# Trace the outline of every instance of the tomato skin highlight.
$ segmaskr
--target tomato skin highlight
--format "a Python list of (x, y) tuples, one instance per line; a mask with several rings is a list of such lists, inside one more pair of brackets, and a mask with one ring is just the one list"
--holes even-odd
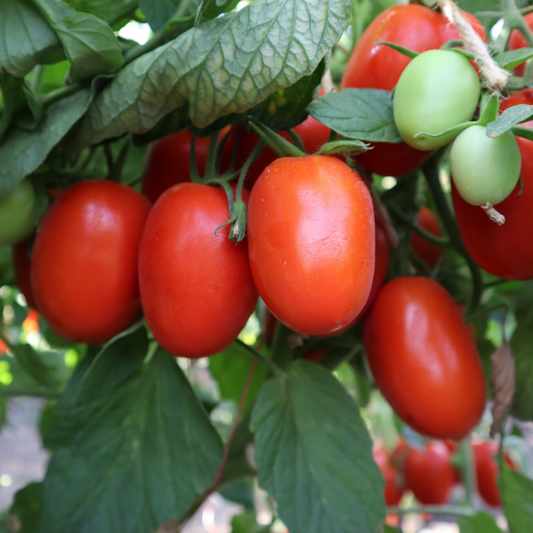
[[(216, 237), (215, 230), (229, 220), (228, 201), (223, 189), (192, 183), (183, 183), (170, 188), (157, 202), (150, 213), (142, 236), (139, 253), (139, 277), (142, 305), (148, 325), (160, 345), (174, 356), (197, 358), (216, 354), (231, 344), (243, 328), (256, 305), (258, 294), (253, 282), (248, 261), (248, 249), (246, 240), (236, 244), (228, 239), (229, 225), (219, 229)], [(247, 191), (243, 189), (243, 200), (246, 201)]]
[(451, 458), (449, 450), (443, 442), (432, 442), (426, 446), (424, 450), (411, 449), (405, 460), (404, 469), (405, 480), (407, 488), (411, 490), (419, 502), (424, 505), (440, 505), (446, 503), (450, 495), (454, 482), (454, 473), (451, 464)]
[(12, 246), (12, 251), (13, 265), (16, 283), (20, 291), (24, 296), (28, 305), (36, 310), (37, 306), (31, 284), (31, 260), (28, 254), (29, 252), (29, 240), (24, 240)]
[(359, 176), (344, 163), (335, 158), (326, 156), (308, 156), (299, 158), (280, 158), (267, 167), (258, 180), (251, 193), (248, 211), (248, 230), (251, 271), (260, 295), (276, 318), (294, 331), (311, 335), (325, 335), (341, 330), (353, 321), (365, 305), (369, 295), (374, 272), (375, 250), (374, 212), (369, 191)]
[[(533, 141), (517, 137), (522, 162), (521, 166), (522, 190), (520, 194), (518, 184), (506, 199), (497, 205), (497, 210), (506, 217), (506, 222), (501, 227), (492, 222), (480, 208), (469, 204), (461, 198), (455, 187), (452, 183), (452, 198), (458, 227), (465, 246), (474, 261), (482, 268), (491, 274), (504, 279), (522, 281), (533, 279), (533, 241), (530, 236), (533, 225)], [(502, 102), (501, 111), (520, 104), (533, 105), (533, 89), (525, 89), (516, 93)], [(520, 125), (528, 127), (533, 126), (533, 120)]]
[(129, 326), (141, 311), (137, 275), (137, 256), (141, 232), (151, 205), (144, 196), (127, 186), (114, 182), (102, 180), (87, 180), (71, 186), (57, 199), (47, 212), (37, 233), (33, 250), (31, 280), (37, 307), (54, 332), (69, 341), (99, 344), (106, 342)]
[(486, 398), (486, 387), (482, 364), (466, 325), (449, 293), (435, 281), (424, 277), (406, 277), (395, 279), (384, 285), (364, 322), (363, 331), (365, 349), (370, 367), (377, 385), (398, 416), (407, 424), (423, 435), (439, 439), (460, 439), (467, 435), (478, 423), (482, 415)]
[[(433, 269), (442, 256), (444, 252), (443, 249), (429, 242), (420, 235), (413, 231), (411, 235), (411, 246), (417, 255), (427, 264)], [(419, 226), (437, 237), (442, 237), (442, 231), (438, 220), (434, 213), (426, 207), (422, 206), (418, 214), (418, 218), (417, 222)]]

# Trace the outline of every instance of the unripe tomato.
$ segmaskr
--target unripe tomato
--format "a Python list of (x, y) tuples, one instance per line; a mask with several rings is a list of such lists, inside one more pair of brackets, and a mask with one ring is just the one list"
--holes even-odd
[[(511, 33), (508, 45), (509, 50), (515, 50), (519, 48), (527, 48), (528, 46), (524, 36), (517, 30), (513, 30)], [(525, 68), (526, 64), (524, 63), (514, 68), (514, 72), (516, 76), (523, 76), (525, 72)], [(533, 13), (530, 13), (524, 16), (525, 21), (531, 30), (533, 28)]]
[[(248, 260), (248, 249), (246, 240), (236, 244), (228, 240), (229, 226), (216, 229), (229, 220), (228, 200), (223, 189), (192, 183), (182, 183), (167, 190), (154, 206), (149, 216), (142, 236), (139, 253), (139, 277), (142, 305), (147, 322), (157, 342), (172, 355), (193, 358), (214, 355), (230, 345), (236, 338), (254, 309), (258, 295), (251, 276)], [(244, 201), (248, 193), (244, 190)]]
[(36, 304), (31, 284), (31, 260), (29, 256), (29, 240), (24, 240), (12, 246), (12, 255), (15, 280), (20, 291), (24, 296), (29, 307), (36, 308)]
[(471, 126), (460, 134), (453, 144), (450, 157), (452, 177), (456, 188), (462, 198), (472, 205), (479, 206), (489, 203), (496, 206), (511, 194), (519, 179), (521, 162), (520, 151), (516, 140), (512, 132), (508, 131), (495, 138), (488, 138), (485, 132), (486, 128), (482, 126)]
[(137, 275), (137, 259), (140, 235), (150, 208), (150, 202), (134, 189), (118, 183), (104, 180), (87, 180), (71, 186), (52, 204), (45, 216), (35, 239), (31, 269), (31, 280), (37, 307), (53, 331), (68, 341), (99, 344), (106, 342), (129, 326), (141, 311)]
[(27, 180), (23, 180), (17, 185), (6, 195), (0, 197), (0, 245), (12, 245), (30, 236), (35, 229), (35, 225), (33, 215), (33, 210), (35, 202), (35, 194), (32, 184)]
[[(415, 232), (411, 232), (411, 245), (416, 254), (427, 264), (433, 269), (443, 254), (443, 249), (431, 243)], [(438, 219), (433, 212), (423, 205), (418, 214), (418, 218), (417, 222), (419, 226), (437, 237), (442, 237), (442, 233)]]
[[(533, 241), (531, 237), (531, 229), (533, 225), (533, 141), (517, 137), (521, 158), (522, 190), (520, 194), (518, 184), (512, 193), (502, 202), (498, 204), (497, 210), (506, 217), (506, 223), (500, 226), (491, 221), (479, 207), (472, 206), (462, 199), (455, 187), (452, 187), (452, 196), (458, 226), (464, 243), (473, 260), (482, 268), (488, 272), (503, 279), (516, 280), (527, 280), (533, 278)], [(502, 103), (501, 111), (519, 104), (533, 105), (533, 89), (525, 89), (514, 94)], [(524, 126), (533, 127), (533, 121), (528, 121)]]
[(424, 450), (411, 449), (405, 460), (404, 469), (405, 481), (407, 488), (411, 490), (419, 502), (424, 505), (438, 505), (446, 503), (450, 495), (454, 482), (454, 474), (451, 462), (450, 452), (444, 443), (440, 442), (432, 442), (426, 446)]
[(393, 108), (396, 125), (403, 140), (412, 147), (421, 150), (433, 150), (447, 144), (456, 137), (458, 133), (452, 133), (440, 138), (413, 139), (416, 134), (423, 132), (436, 134), (467, 121), (472, 118), (479, 100), (481, 87), (477, 73), (465, 57), (456, 52), (443, 50), (431, 50), (421, 54), (412, 60), (401, 75), (395, 90)]
[(404, 277), (395, 279), (384, 285), (364, 322), (364, 343), (368, 361), (377, 385), (396, 413), (403, 421), (421, 434), (440, 439), (460, 439), (467, 435), (479, 422), (485, 405), (486, 389), (482, 363), (466, 326), (451, 296), (436, 282), (426, 277)]
[[(404, 55), (385, 45), (377, 45), (376, 42), (385, 41), (395, 43), (418, 52), (439, 48), (448, 40), (461, 38), (456, 28), (440, 13), (434, 10), (414, 3), (406, 5), (395, 5), (382, 12), (367, 28), (354, 49), (344, 73), (341, 84), (341, 88), (371, 88), (391, 91), (397, 83), (403, 71), (411, 59)], [(386, 143), (374, 143), (374, 149), (354, 157), (355, 161), (368, 170), (384, 176), (402, 176), (416, 169), (430, 157), (430, 153), (416, 150), (405, 143), (394, 144)], [(486, 36), (482, 24), (471, 14), (462, 12), (485, 42)]]
[[(473, 445), (477, 485), (479, 493), (486, 503), (492, 506), (501, 506), (501, 498), (498, 483), (498, 478), (499, 468), (496, 458), (498, 451), (498, 444), (495, 442), (481, 442)], [(513, 470), (516, 470), (516, 466), (512, 461), (507, 453), (504, 450), (503, 455), (506, 465)]]
[(308, 156), (299, 158), (280, 158), (265, 169), (252, 190), (248, 212), (248, 228), (251, 270), (259, 293), (276, 318), (293, 330), (307, 335), (325, 335), (341, 330), (353, 321), (364, 306), (369, 296), (374, 270), (375, 244), (374, 213), (370, 194), (360, 177), (342, 161), (329, 156)]

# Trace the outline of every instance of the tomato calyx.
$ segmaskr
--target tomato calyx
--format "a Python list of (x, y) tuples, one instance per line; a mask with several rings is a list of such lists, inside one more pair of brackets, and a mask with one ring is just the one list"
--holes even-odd
[[(254, 117), (250, 116), (248, 118), (248, 122), (253, 129), (268, 146), (274, 150), (279, 157), (304, 157), (308, 155), (305, 151), (299, 148), (275, 132), (267, 126), (263, 124)], [(303, 146), (299, 137), (293, 130), (289, 135), (296, 140), (298, 145)]]

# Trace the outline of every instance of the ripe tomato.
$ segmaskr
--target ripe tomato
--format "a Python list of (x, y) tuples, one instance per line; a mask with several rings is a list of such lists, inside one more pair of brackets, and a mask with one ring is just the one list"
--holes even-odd
[[(154, 144), (149, 165), (142, 180), (141, 190), (153, 203), (170, 187), (179, 183), (190, 181), (190, 166), (191, 134), (190, 130), (183, 130), (177, 133), (172, 134), (158, 140)], [(195, 137), (195, 151), (197, 168), (200, 176), (205, 174), (211, 137)], [(228, 143), (223, 152), (221, 165), (222, 170), (227, 169), (231, 160), (231, 150)], [(221, 131), (219, 139), (222, 140), (227, 131), (227, 129)]]
[(422, 434), (439, 439), (461, 439), (476, 426), (483, 412), (486, 396), (485, 378), (481, 361), (464, 322), (453, 300), (443, 287), (431, 279), (422, 277), (406, 277), (395, 279), (384, 285), (364, 322), (364, 343), (368, 361), (377, 385), (396, 413), (404, 422)]
[(13, 265), (16, 283), (20, 291), (24, 296), (29, 307), (36, 308), (36, 304), (31, 284), (31, 260), (29, 256), (29, 240), (25, 240), (13, 245), (12, 250)]
[(0, 245), (12, 245), (30, 236), (35, 227), (33, 215), (33, 211), (35, 200), (35, 194), (32, 184), (27, 180), (23, 180), (8, 193), (7, 195), (0, 197)]
[(397, 506), (401, 500), (404, 491), (400, 484), (398, 472), (392, 467), (386, 454), (381, 448), (375, 448), (373, 451), (374, 458), (380, 470), (385, 482), (384, 497), (387, 506)]
[[(498, 484), (498, 478), (499, 468), (495, 458), (498, 452), (498, 444), (495, 442), (484, 442), (480, 443), (476, 443), (472, 446), (474, 455), (478, 491), (487, 504), (494, 506), (501, 506), (501, 499)], [(516, 470), (516, 466), (508, 455), (504, 450), (503, 456), (506, 464), (511, 470)]]
[(441, 137), (414, 138), (418, 133), (425, 132), (436, 134), (465, 122), (471, 119), (477, 107), (481, 91), (481, 86), (478, 74), (466, 58), (458, 53), (447, 50), (429, 50), (414, 58), (404, 70), (396, 86), (393, 106), (395, 122), (402, 139), (412, 147), (421, 150), (434, 150), (451, 142), (459, 134), (451, 133)]
[(294, 331), (311, 335), (325, 335), (341, 330), (353, 321), (364, 306), (369, 296), (374, 270), (375, 245), (374, 214), (370, 194), (360, 177), (344, 163), (336, 158), (325, 156), (309, 156), (300, 158), (280, 158), (267, 167), (258, 180), (251, 193), (248, 214), (248, 231), (252, 274), (260, 295), (276, 318)]
[(68, 341), (98, 344), (106, 342), (130, 325), (141, 310), (137, 277), (137, 258), (140, 235), (150, 208), (150, 202), (138, 192), (122, 184), (103, 180), (87, 180), (71, 186), (55, 201), (46, 214), (36, 237), (33, 251), (31, 279), (37, 307), (53, 331)]
[(248, 260), (248, 249), (246, 240), (234, 245), (228, 238), (229, 226), (220, 229), (217, 236), (214, 231), (229, 219), (227, 197), (223, 189), (191, 183), (183, 183), (169, 189), (153, 207), (143, 232), (139, 253), (139, 277), (142, 306), (149, 326), (155, 338), (164, 349), (176, 356), (198, 358), (218, 353), (234, 341), (254, 309), (258, 295), (251, 276)]
[[(520, 194), (518, 184), (510, 195), (497, 206), (498, 211), (506, 217), (505, 225), (500, 226), (492, 222), (480, 208), (469, 204), (463, 200), (454, 186), (452, 186), (452, 196), (458, 226), (464, 243), (470, 255), (479, 266), (488, 272), (503, 279), (516, 280), (527, 280), (533, 278), (533, 243), (530, 230), (533, 226), (533, 142), (522, 138), (517, 138), (522, 162), (521, 166), (522, 190)], [(520, 104), (533, 105), (533, 89), (525, 89), (514, 94), (502, 103), (501, 111)], [(522, 125), (529, 127), (533, 126), (533, 120)]]
[(306, 352), (306, 353), (302, 355), (302, 358), (308, 360), (312, 362), (319, 362), (331, 349), (331, 347), (326, 347), (326, 348), (310, 350)]
[(405, 481), (407, 488), (411, 490), (420, 503), (427, 505), (438, 505), (446, 503), (448, 499), (454, 483), (454, 473), (451, 464), (450, 452), (444, 443), (440, 442), (433, 442), (425, 446), (424, 450), (411, 449), (405, 460), (404, 469)]
[(403, 471), (404, 467), (405, 460), (411, 449), (411, 447), (407, 444), (403, 438), (401, 438), (395, 447), (391, 455), (390, 463), (399, 471)]
[(22, 324), (22, 328), (28, 333), (35, 332), (39, 331), (39, 315), (35, 309), (30, 309), (28, 312), (26, 317)]
[[(429, 242), (421, 236), (413, 231), (411, 235), (411, 245), (416, 254), (427, 264), (433, 269), (443, 254), (443, 249)], [(418, 218), (417, 222), (419, 226), (437, 237), (442, 237), (442, 233), (438, 219), (431, 210), (424, 206), (422, 206), (418, 214)]]
[[(368, 27), (355, 47), (344, 73), (340, 88), (371, 88), (391, 91), (397, 83), (403, 71), (409, 62), (409, 58), (387, 46), (375, 44), (381, 41), (392, 42), (419, 52), (439, 48), (446, 42), (452, 39), (461, 39), (455, 27), (439, 12), (417, 4), (412, 3), (407, 5), (395, 5), (382, 12)], [(405, 143), (396, 144), (376, 143), (374, 149), (353, 158), (366, 169), (384, 176), (400, 177), (416, 169), (430, 157), (430, 153), (416, 150)], [(486, 41), (486, 36), (482, 25), (473, 15), (463, 12), (478, 34)]]
[[(513, 30), (511, 33), (508, 45), (509, 50), (515, 50), (519, 48), (527, 48), (528, 46), (526, 41), (522, 34), (517, 30)], [(514, 68), (514, 72), (516, 76), (523, 76), (525, 71), (525, 63), (524, 63)], [(533, 29), (533, 13), (530, 13), (526, 15), (525, 14), (524, 18), (530, 29)]]

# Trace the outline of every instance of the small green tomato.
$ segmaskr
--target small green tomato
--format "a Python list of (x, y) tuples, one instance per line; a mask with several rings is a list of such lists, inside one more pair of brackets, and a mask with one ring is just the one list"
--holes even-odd
[(451, 142), (459, 133), (454, 133), (438, 138), (426, 138), (413, 140), (414, 136), (422, 132), (437, 134), (471, 119), (476, 109), (480, 95), (481, 85), (476, 71), (465, 57), (453, 51), (437, 50), (430, 50), (415, 57), (404, 70), (395, 89), (393, 110), (396, 124), (402, 138), (409, 145), (419, 150), (433, 150)]
[(518, 143), (510, 130), (495, 138), (486, 137), (485, 126), (472, 126), (461, 133), (453, 143), (450, 158), (452, 175), (454, 183), (461, 197), (467, 202), (473, 205), (481, 206), (487, 203), (495, 205), (504, 200), (513, 190), (519, 179), (521, 164), (521, 158)]
[(5, 196), (0, 197), (0, 245), (10, 245), (20, 241), (30, 236), (35, 227), (33, 216), (33, 211), (35, 200), (35, 195), (33, 187), (28, 180), (23, 180)]

